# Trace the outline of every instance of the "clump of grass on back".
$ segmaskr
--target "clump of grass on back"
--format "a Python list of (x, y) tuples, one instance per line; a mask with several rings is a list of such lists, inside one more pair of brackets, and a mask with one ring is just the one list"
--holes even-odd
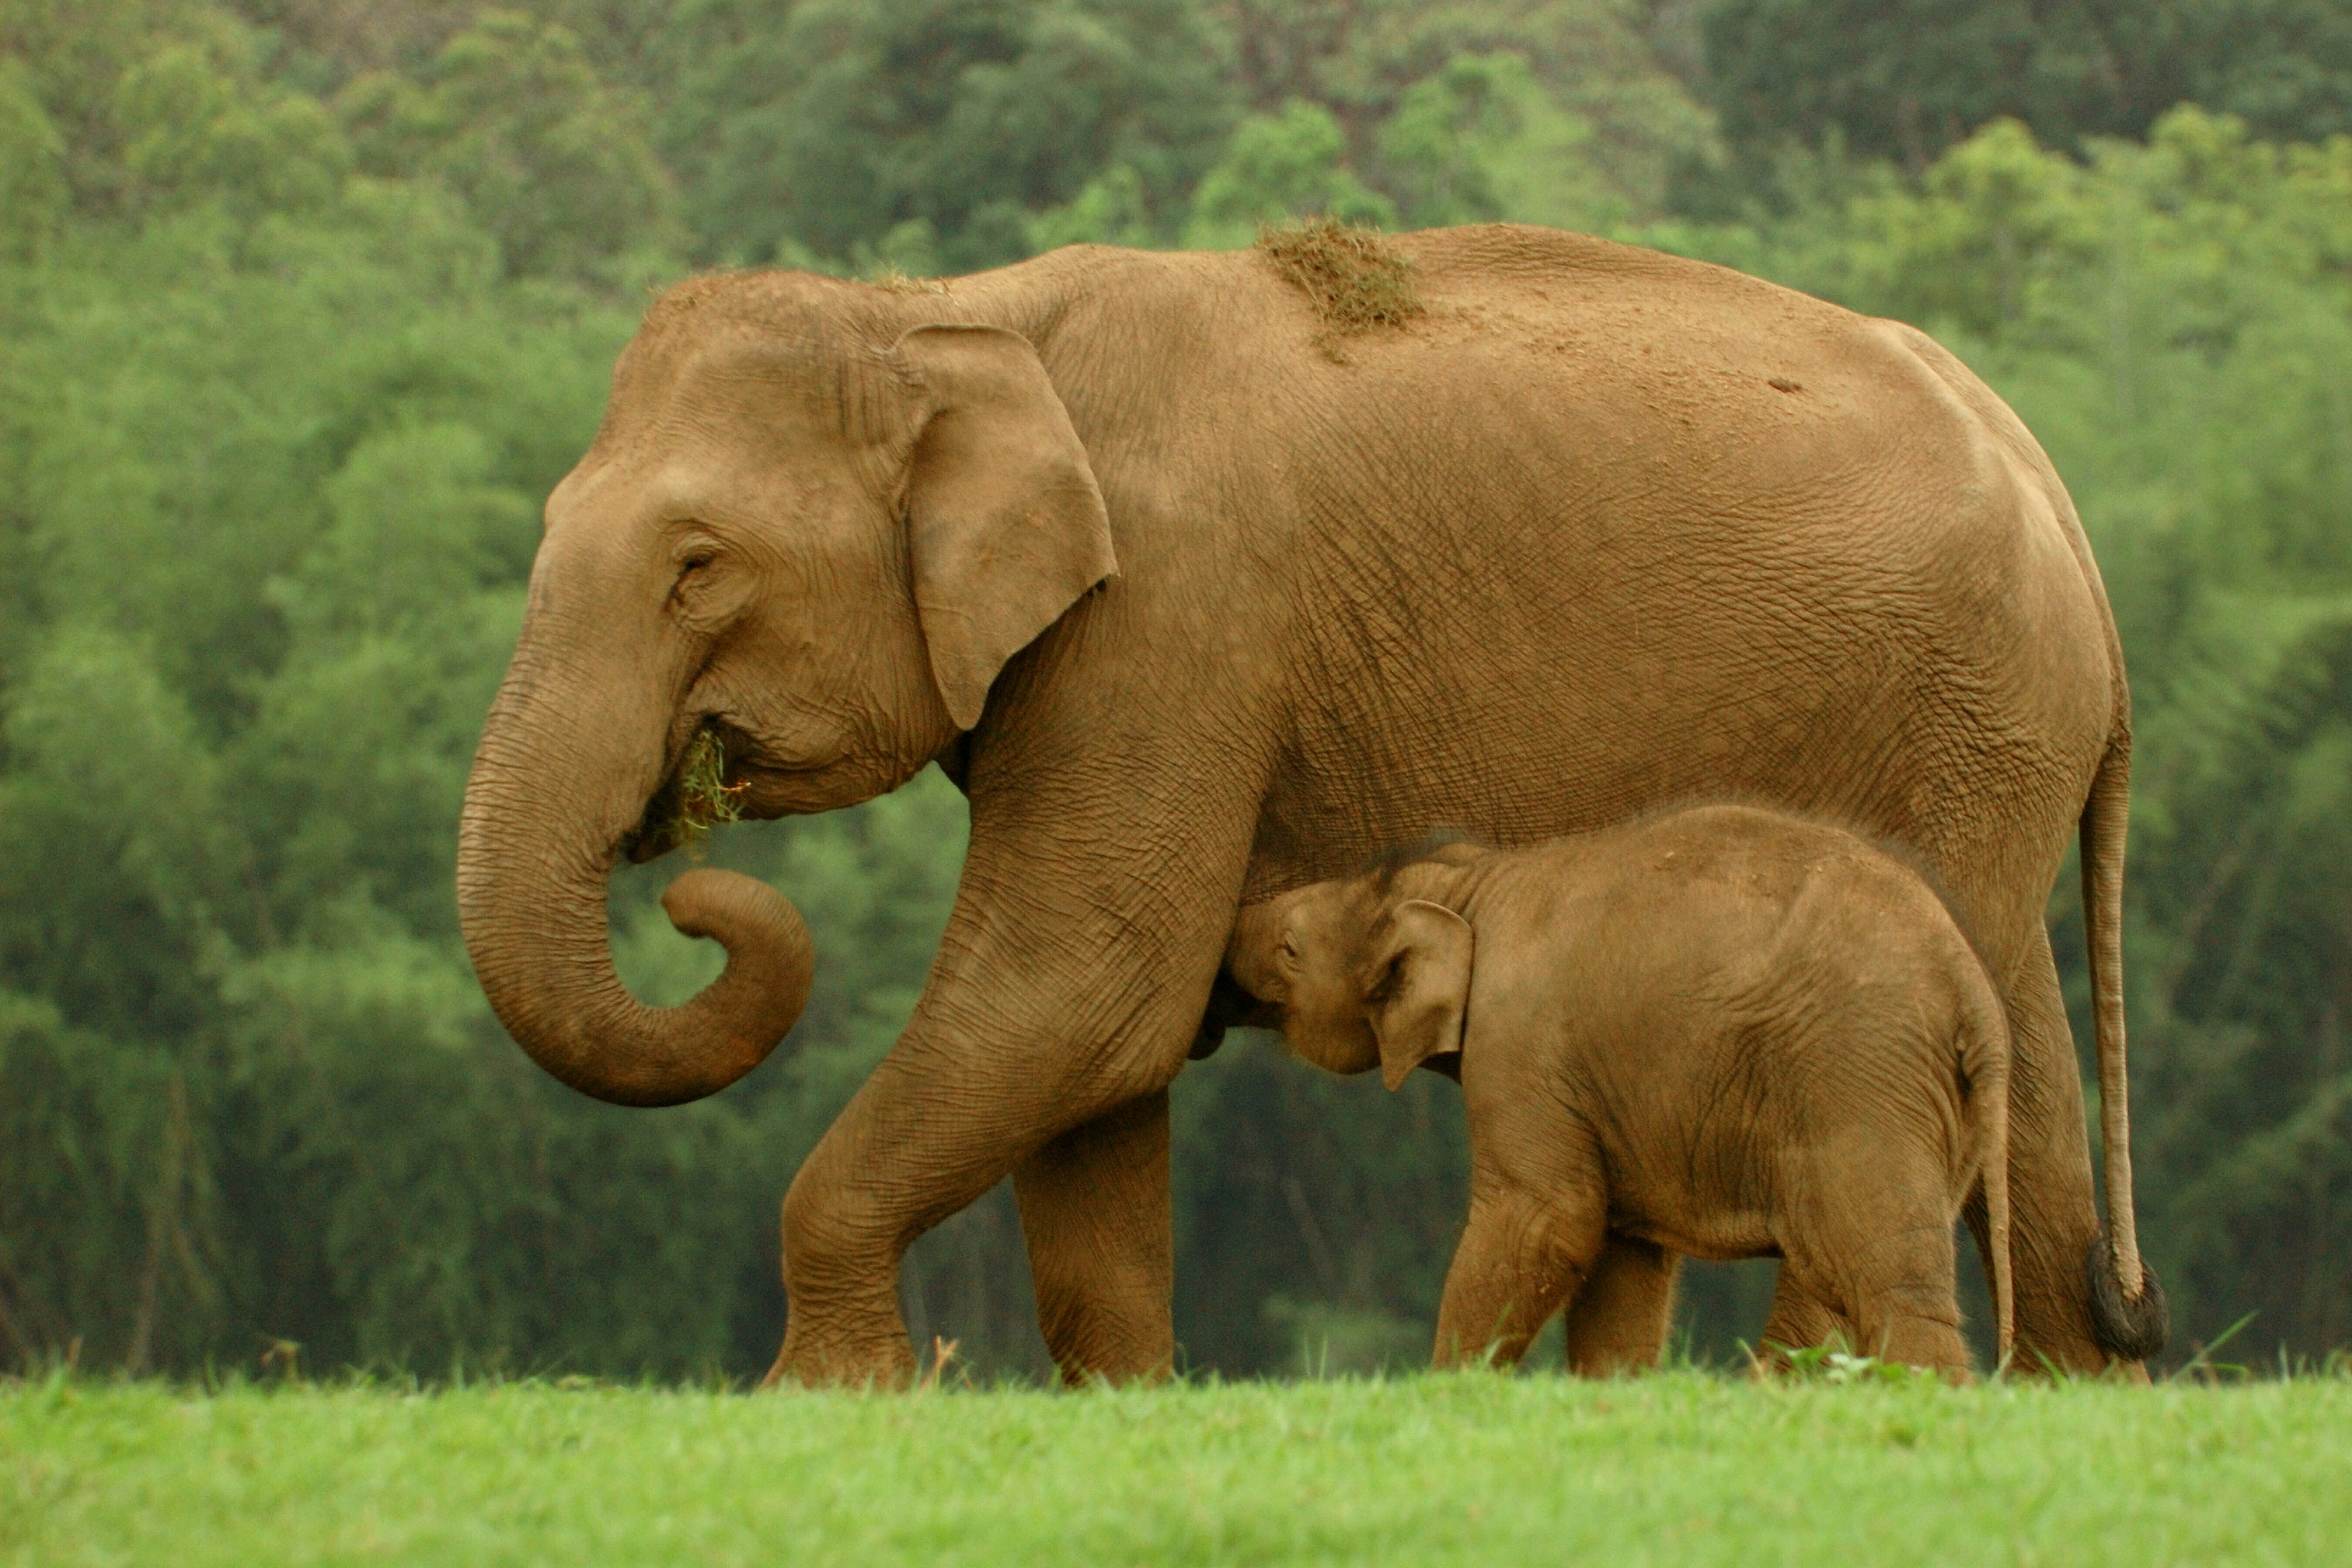
[(912, 276), (895, 263), (885, 263), (868, 273), (862, 280), (870, 286), (896, 294), (934, 293), (946, 294), (951, 291), (944, 279)]
[(1318, 343), (1331, 353), (1336, 339), (1377, 329), (1400, 327), (1423, 313), (1411, 262), (1394, 251), (1379, 233), (1327, 216), (1316, 216), (1294, 225), (1262, 228), (1256, 244), (1285, 279), (1305, 293), (1327, 326)]

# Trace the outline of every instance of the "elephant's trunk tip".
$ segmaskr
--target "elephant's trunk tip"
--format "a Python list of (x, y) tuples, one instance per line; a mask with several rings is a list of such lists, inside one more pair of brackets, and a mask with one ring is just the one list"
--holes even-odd
[(699, 867), (676, 878), (663, 895), (662, 904), (674, 927), (687, 936), (717, 940), (729, 951), (728, 967), (718, 981), (687, 1006), (706, 1013), (715, 1034), (727, 1040), (724, 1059), (711, 1065), (725, 1076), (706, 1093), (734, 1080), (763, 1061), (796, 1023), (814, 985), (814, 944), (803, 919), (789, 901), (767, 884), (740, 874)]
[(733, 872), (698, 867), (675, 879), (662, 900), (672, 924), (685, 935), (715, 939), (728, 951), (726, 968), (709, 986), (677, 1007), (646, 1008), (626, 994), (602, 947), (583, 965), (486, 964), (478, 952), (476, 965), (500, 1020), (535, 1062), (569, 1087), (606, 1103), (649, 1108), (683, 1104), (719, 1092), (761, 1064), (793, 1026), (813, 990), (814, 947), (804, 921), (789, 901), (765, 884)]

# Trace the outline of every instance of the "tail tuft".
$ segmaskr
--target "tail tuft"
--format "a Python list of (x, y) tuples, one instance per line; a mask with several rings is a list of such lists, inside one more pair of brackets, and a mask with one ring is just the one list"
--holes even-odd
[(2155, 1270), (2141, 1260), (2142, 1288), (2137, 1297), (2126, 1297), (2118, 1278), (2113, 1251), (2104, 1226), (2092, 1243), (2085, 1263), (2090, 1308), (2095, 1341), (2111, 1354), (2124, 1361), (2144, 1362), (2161, 1352), (2169, 1338), (2168, 1305)]

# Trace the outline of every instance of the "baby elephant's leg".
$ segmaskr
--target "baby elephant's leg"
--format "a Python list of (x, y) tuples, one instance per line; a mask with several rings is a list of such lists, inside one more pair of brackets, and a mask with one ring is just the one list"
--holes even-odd
[(1469, 1364), (1516, 1365), (1545, 1322), (1573, 1296), (1605, 1239), (1605, 1217), (1597, 1205), (1500, 1197), (1483, 1202), (1474, 1199), (1470, 1218), (1450, 1269), (1441, 1309), (1433, 1362), (1439, 1368)]
[(1939, 1216), (1882, 1237), (1880, 1247), (1871, 1256), (1869, 1275), (1856, 1278), (1853, 1318), (1858, 1351), (1888, 1361), (1934, 1368), (1962, 1378), (1969, 1373), (1969, 1356), (1959, 1329), (1951, 1216)]
[(1850, 1320), (1853, 1352), (1966, 1375), (1969, 1358), (1958, 1325), (1953, 1228), (1957, 1211), (1940, 1152), (1927, 1142), (1897, 1136), (1855, 1140), (1816, 1163), (1811, 1200), (1791, 1219), (1782, 1245), (1796, 1283)]
[(1580, 1375), (1601, 1376), (1654, 1367), (1662, 1355), (1671, 1318), (1680, 1256), (1652, 1243), (1612, 1233), (1566, 1313), (1566, 1348), (1569, 1369)]
[(1543, 1145), (1517, 1150), (1495, 1148), (1508, 1139), (1483, 1137), (1474, 1117), (1471, 1213), (1446, 1279), (1433, 1363), (1440, 1367), (1471, 1364), (1515, 1365), (1543, 1324), (1576, 1294), (1606, 1241), (1606, 1196), (1596, 1151), (1580, 1142), (1565, 1148), (1547, 1138)]
[(1760, 1336), (1759, 1363), (1767, 1368), (1784, 1366), (1787, 1352), (1836, 1342), (1850, 1351), (1855, 1346), (1855, 1332), (1845, 1318), (1819, 1293), (1822, 1287), (1801, 1277), (1797, 1268), (1784, 1261), (1776, 1282), (1770, 1314)]

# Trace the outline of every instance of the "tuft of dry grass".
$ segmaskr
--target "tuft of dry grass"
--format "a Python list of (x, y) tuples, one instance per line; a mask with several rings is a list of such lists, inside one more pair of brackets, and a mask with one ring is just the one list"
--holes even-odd
[(863, 279), (868, 285), (890, 293), (900, 294), (928, 293), (945, 294), (949, 292), (948, 284), (942, 279), (912, 277), (895, 264), (884, 264)]
[(1326, 325), (1325, 347), (1331, 338), (1405, 324), (1424, 312), (1409, 260), (1395, 252), (1380, 234), (1326, 216), (1315, 216), (1296, 224), (1261, 229), (1257, 244), (1285, 279), (1306, 293)]

